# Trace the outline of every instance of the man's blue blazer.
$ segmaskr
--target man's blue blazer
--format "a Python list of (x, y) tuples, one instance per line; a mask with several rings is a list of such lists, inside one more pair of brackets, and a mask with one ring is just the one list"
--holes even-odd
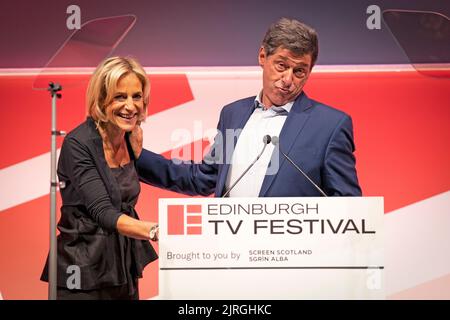
[[(352, 120), (347, 114), (308, 98), (303, 92), (296, 100), (286, 119), (279, 137), (281, 150), (285, 153), (329, 196), (360, 196), (361, 192), (356, 173), (355, 164)], [(139, 177), (144, 182), (162, 188), (190, 195), (209, 195), (214, 192), (218, 198), (225, 193), (225, 184), (230, 166), (224, 159), (231, 159), (231, 155), (227, 154), (227, 144), (236, 144), (237, 138), (227, 139), (225, 129), (242, 129), (255, 109), (254, 104), (255, 97), (249, 97), (232, 103), (224, 107), (221, 112), (218, 125), (218, 129), (223, 139), (216, 137), (215, 141), (208, 154), (201, 163), (186, 163), (178, 164), (160, 155), (144, 149), (137, 161), (137, 166)], [(281, 156), (279, 160), (279, 168), (277, 174), (265, 176), (259, 195), (261, 197), (321, 196), (311, 183), (296, 170), (292, 164), (287, 161)]]

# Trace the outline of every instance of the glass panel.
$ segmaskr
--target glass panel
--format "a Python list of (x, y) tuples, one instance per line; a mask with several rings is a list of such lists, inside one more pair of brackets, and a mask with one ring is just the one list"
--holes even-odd
[(70, 73), (70, 69), (64, 72), (64, 68), (69, 68), (95, 67), (112, 52), (126, 35), (136, 22), (136, 17), (132, 15), (119, 16), (95, 19), (85, 23), (68, 38), (37, 76), (33, 84), (33, 89), (40, 90), (47, 90), (50, 81), (59, 84), (64, 88), (78, 85), (77, 77), (66, 77)]
[(401, 10), (387, 10), (383, 12), (383, 19), (386, 24), (399, 45), (404, 51), (413, 67), (419, 72), (428, 76), (439, 77), (450, 77), (450, 23), (448, 17), (440, 13), (425, 11)]

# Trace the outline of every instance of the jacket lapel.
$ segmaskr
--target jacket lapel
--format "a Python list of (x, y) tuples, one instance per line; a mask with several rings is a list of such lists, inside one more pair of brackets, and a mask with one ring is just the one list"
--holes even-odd
[[(293, 145), (309, 117), (309, 112), (304, 112), (312, 107), (312, 103), (306, 95), (303, 91), (297, 99), (288, 115), (280, 133), (279, 139), (281, 150), (288, 155)], [(282, 155), (274, 151), (272, 155), (271, 163), (279, 162), (279, 166), (277, 174), (267, 175), (265, 177), (260, 192), (259, 196), (262, 197), (266, 196), (269, 189), (286, 160)], [(279, 157), (279, 159), (275, 159), (275, 157)]]

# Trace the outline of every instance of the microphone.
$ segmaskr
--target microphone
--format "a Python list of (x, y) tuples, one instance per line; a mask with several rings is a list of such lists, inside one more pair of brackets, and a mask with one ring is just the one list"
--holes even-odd
[(264, 144), (263, 148), (256, 158), (250, 165), (239, 177), (225, 193), (223, 194), (222, 198), (223, 198), (227, 197), (232, 190), (236, 185), (244, 176), (253, 166), (261, 156), (264, 152), (267, 146), (272, 140), (271, 136), (269, 135), (265, 135), (263, 138), (263, 142)]
[(327, 196), (323, 190), (315, 183), (314, 183), (312, 179), (291, 160), (289, 156), (284, 153), (281, 149), (281, 147), (279, 141), (279, 137), (275, 136), (274, 135), (271, 139), (272, 143), (273, 144), (277, 147), (278, 145), (278, 149), (283, 156), (304, 176), (320, 193), (322, 195), (325, 197), (327, 197)]

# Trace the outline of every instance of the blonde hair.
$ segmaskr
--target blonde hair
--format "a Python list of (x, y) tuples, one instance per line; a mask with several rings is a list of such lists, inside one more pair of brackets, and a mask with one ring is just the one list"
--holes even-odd
[(135, 74), (141, 82), (142, 86), (143, 96), (144, 112), (139, 117), (138, 121), (140, 122), (145, 120), (147, 112), (147, 108), (149, 101), (150, 83), (144, 69), (137, 60), (129, 57), (112, 57), (103, 61), (96, 69), (90, 79), (87, 90), (86, 97), (87, 112), (97, 123), (106, 122), (108, 121), (105, 111), (106, 107), (111, 103), (114, 97), (113, 95), (119, 81), (123, 77), (131, 73)]

